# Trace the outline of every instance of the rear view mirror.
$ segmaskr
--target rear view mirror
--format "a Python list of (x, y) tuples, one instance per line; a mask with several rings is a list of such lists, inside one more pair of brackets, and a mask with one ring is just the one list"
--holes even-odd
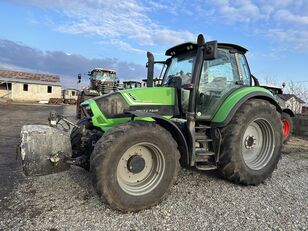
[(204, 54), (204, 59), (207, 60), (211, 60), (216, 58), (217, 56), (217, 49), (218, 51), (217, 45), (217, 41), (209, 41), (211, 42), (207, 42), (205, 43)]

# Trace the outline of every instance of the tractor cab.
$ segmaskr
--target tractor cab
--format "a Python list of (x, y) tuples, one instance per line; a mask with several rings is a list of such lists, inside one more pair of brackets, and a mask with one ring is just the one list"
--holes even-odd
[(116, 71), (109, 69), (100, 68), (96, 68), (94, 69), (87, 74), (91, 77), (91, 79), (103, 82), (106, 81), (110, 81), (115, 82), (117, 80)]
[(100, 68), (96, 68), (91, 71), (87, 74), (90, 76), (90, 89), (94, 89), (95, 90), (99, 93), (101, 94), (105, 94), (109, 92), (112, 89), (109, 89), (118, 85), (119, 81), (116, 75), (116, 71), (110, 69)]
[[(217, 50), (213, 51), (216, 55), (215, 59), (207, 59), (206, 57), (201, 60), (199, 65), (201, 68), (200, 77), (196, 78), (193, 84), (193, 72), (196, 65), (197, 45), (196, 43), (186, 43), (173, 47), (166, 51), (166, 56), (172, 56), (166, 61), (167, 67), (163, 77), (163, 86), (173, 86), (176, 81), (180, 90), (180, 95), (181, 109), (184, 114), (188, 111), (190, 87), (196, 88), (197, 93), (196, 97), (197, 115), (198, 119), (210, 120), (226, 97), (235, 90), (245, 86), (251, 86), (252, 82), (249, 67), (245, 57), (246, 49), (240, 46), (234, 44), (220, 43), (217, 44)], [(195, 81), (199, 78), (199, 82)]]

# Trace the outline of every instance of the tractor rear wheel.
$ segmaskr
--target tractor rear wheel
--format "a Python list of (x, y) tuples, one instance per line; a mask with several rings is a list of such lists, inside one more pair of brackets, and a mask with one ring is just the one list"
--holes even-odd
[(293, 123), (292, 119), (290, 115), (284, 112), (282, 112), (281, 119), (282, 119), (283, 127), (283, 142), (286, 144), (290, 138), (292, 131), (293, 127)]
[(101, 197), (105, 201), (113, 208), (123, 211), (136, 211), (150, 207), (162, 201), (166, 196), (168, 191), (176, 179), (179, 166), (179, 161), (180, 155), (177, 148), (177, 144), (168, 131), (154, 123), (139, 121), (133, 121), (114, 127), (104, 134), (102, 138), (97, 142), (90, 160), (90, 169), (94, 186)]
[(282, 128), (280, 116), (275, 107), (267, 101), (259, 99), (252, 99), (243, 104), (236, 113), (229, 124), (222, 129), (222, 144), (218, 167), (221, 174), (226, 178), (234, 182), (246, 185), (255, 185), (259, 184), (269, 177), (270, 177), (273, 171), (276, 167), (281, 155), (282, 139)]

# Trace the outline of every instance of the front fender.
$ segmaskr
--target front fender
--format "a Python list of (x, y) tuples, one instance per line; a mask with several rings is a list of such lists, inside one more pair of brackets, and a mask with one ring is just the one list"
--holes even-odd
[(181, 156), (181, 164), (185, 166), (188, 166), (190, 162), (189, 157), (189, 151), (187, 142), (185, 136), (179, 127), (172, 121), (161, 116), (157, 114), (145, 112), (137, 111), (130, 111), (125, 113), (128, 114), (132, 116), (132, 121), (135, 117), (144, 118), (151, 118), (155, 120), (158, 124), (170, 132), (173, 137), (177, 143), (178, 144), (178, 148), (180, 152)]
[(237, 90), (227, 97), (218, 110), (215, 114), (212, 121), (213, 125), (220, 127), (226, 126), (231, 120), (236, 112), (240, 107), (243, 104), (248, 100), (254, 98), (258, 98), (269, 101), (271, 104), (275, 105), (276, 109), (281, 113), (281, 108), (273, 96), (271, 92), (264, 88), (260, 87), (244, 87)]

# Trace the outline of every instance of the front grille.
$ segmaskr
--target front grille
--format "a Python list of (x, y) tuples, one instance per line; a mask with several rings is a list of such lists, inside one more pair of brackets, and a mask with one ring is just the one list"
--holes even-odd
[(105, 83), (101, 83), (99, 86), (99, 92), (101, 92), (103, 94), (108, 94), (108, 93), (116, 91), (119, 88), (114, 84), (116, 83), (110, 82), (103, 82)]

